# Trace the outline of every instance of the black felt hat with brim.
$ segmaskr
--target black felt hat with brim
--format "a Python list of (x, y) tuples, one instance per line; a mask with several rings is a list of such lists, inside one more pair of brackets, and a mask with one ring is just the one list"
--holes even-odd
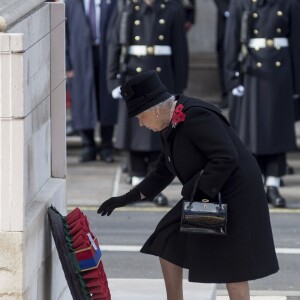
[(160, 103), (166, 100), (172, 96), (167, 90), (167, 89), (162, 83), (156, 71), (147, 71), (132, 78), (125, 83), (121, 87), (121, 94), (126, 103), (127, 108), (128, 112), (128, 117), (131, 118)]

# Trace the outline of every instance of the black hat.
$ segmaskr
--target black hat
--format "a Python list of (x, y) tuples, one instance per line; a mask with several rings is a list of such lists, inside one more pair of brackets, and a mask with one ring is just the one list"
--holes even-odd
[(167, 89), (162, 83), (156, 71), (148, 71), (134, 77), (121, 86), (121, 92), (122, 96), (126, 103), (129, 119), (156, 105), (166, 100), (172, 96), (167, 90)]

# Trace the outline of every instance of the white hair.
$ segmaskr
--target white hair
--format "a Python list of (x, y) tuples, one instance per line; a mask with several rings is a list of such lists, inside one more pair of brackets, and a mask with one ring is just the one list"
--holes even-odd
[(157, 109), (157, 108), (162, 107), (166, 107), (171, 105), (175, 99), (175, 96), (172, 96), (170, 97), (162, 102), (161, 102), (154, 106), (144, 111), (146, 111), (146, 112)]

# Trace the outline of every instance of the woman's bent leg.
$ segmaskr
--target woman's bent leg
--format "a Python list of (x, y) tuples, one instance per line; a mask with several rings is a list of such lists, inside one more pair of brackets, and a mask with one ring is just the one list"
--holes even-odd
[(161, 258), (160, 257), (160, 262), (163, 275), (165, 283), (167, 295), (167, 300), (183, 300), (183, 289), (182, 284), (183, 276), (183, 272), (182, 268), (165, 260)]
[(226, 284), (230, 300), (250, 300), (250, 295), (248, 282), (246, 280), (245, 282), (229, 283)]

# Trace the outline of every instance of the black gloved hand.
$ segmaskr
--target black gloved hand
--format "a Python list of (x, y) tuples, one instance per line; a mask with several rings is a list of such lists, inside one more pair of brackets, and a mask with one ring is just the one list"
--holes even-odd
[(97, 212), (97, 213), (102, 215), (103, 216), (107, 215), (108, 216), (110, 215), (115, 208), (122, 207), (128, 204), (142, 199), (139, 191), (136, 189), (132, 189), (134, 190), (131, 190), (127, 193), (121, 196), (116, 197), (112, 197), (104, 202), (102, 203)]

